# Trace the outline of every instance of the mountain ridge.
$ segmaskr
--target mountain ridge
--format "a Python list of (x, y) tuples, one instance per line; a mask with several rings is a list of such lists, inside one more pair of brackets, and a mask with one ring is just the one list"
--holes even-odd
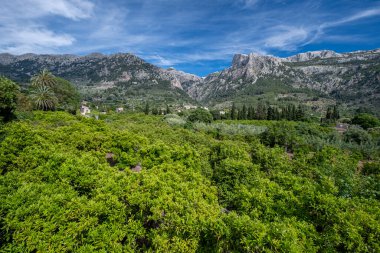
[[(172, 68), (164, 69), (147, 62), (135, 55), (128, 53), (118, 53), (109, 55), (97, 53), (81, 56), (70, 54), (58, 55), (42, 54), (44, 55), (32, 54), (14, 55), (6, 53), (0, 54), (0, 74), (22, 83), (27, 83), (31, 77), (43, 68), (47, 68), (55, 74), (69, 80), (78, 86), (90, 89), (97, 92), (119, 90), (121, 99), (123, 94), (131, 95), (136, 94), (142, 95), (143, 91), (158, 90), (162, 89), (161, 95), (165, 97), (165, 92), (178, 94), (174, 95), (176, 103), (188, 95), (193, 99), (205, 104), (215, 104), (219, 97), (227, 101), (233, 99), (238, 94), (256, 96), (244, 90), (251, 90), (260, 85), (273, 85), (295, 89), (308, 89), (324, 93), (340, 101), (353, 100), (347, 102), (357, 106), (361, 103), (368, 104), (374, 107), (379, 106), (380, 95), (380, 48), (371, 50), (340, 53), (330, 50), (308, 51), (284, 58), (268, 55), (260, 55), (255, 53), (245, 54), (235, 54), (232, 59), (230, 67), (210, 74), (204, 78)], [(127, 94), (124, 90), (133, 91)], [(368, 103), (361, 100), (368, 99)]]

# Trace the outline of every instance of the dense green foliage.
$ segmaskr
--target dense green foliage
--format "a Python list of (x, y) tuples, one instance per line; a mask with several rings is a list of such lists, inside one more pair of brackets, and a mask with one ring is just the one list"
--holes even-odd
[(11, 119), (17, 106), (17, 97), (19, 93), (19, 89), (20, 89), (18, 85), (12, 81), (4, 77), (0, 77), (0, 121), (7, 121)]
[(236, 107), (235, 103), (233, 103), (229, 114), (222, 116), (218, 112), (213, 114), (214, 119), (221, 119), (246, 120), (286, 120), (301, 121), (305, 120), (305, 107), (299, 103), (298, 107), (293, 104), (289, 104), (286, 106), (268, 106), (263, 103), (259, 103), (257, 107), (243, 105), (240, 109)]
[[(179, 122), (181, 118), (172, 114), (163, 117), (140, 114), (123, 114), (104, 116), (104, 120), (95, 120), (60, 112), (36, 112), (27, 119), (7, 123), (0, 131), (0, 252), (337, 252), (380, 252), (380, 177), (379, 146), (374, 144), (370, 161), (365, 159), (364, 144), (345, 142), (339, 147), (337, 142), (327, 141), (331, 136), (338, 135), (333, 129), (308, 123), (259, 121), (266, 126), (259, 131), (249, 131), (249, 126), (233, 133), (219, 129), (227, 129), (227, 124), (211, 127), (193, 125), (195, 130), (182, 128), (182, 124), (170, 124), (166, 122)], [(371, 144), (378, 142), (376, 133), (370, 132)], [(140, 173), (130, 170), (140, 162), (142, 169)], [(105, 156), (112, 153), (112, 162)], [(314, 144), (324, 140), (323, 146)]]
[(211, 122), (213, 119), (212, 114), (206, 110), (202, 108), (198, 108), (193, 111), (192, 111), (188, 117), (188, 120), (191, 122), (198, 122), (211, 123)]
[(34, 103), (37, 110), (43, 110), (45, 111), (50, 110), (54, 110), (58, 104), (58, 100), (54, 92), (51, 87), (45, 86), (37, 86), (33, 87), (30, 93), (30, 97), (31, 99)]
[(352, 124), (355, 124), (360, 126), (365, 129), (376, 127), (380, 126), (380, 120), (374, 116), (373, 116), (369, 114), (363, 113), (355, 116), (352, 120)]
[(55, 76), (47, 70), (45, 68), (42, 72), (36, 75), (31, 78), (30, 97), (34, 104), (36, 109), (45, 111), (50, 110), (63, 110), (75, 114), (77, 109), (80, 104), (80, 97), (79, 93), (75, 87), (68, 81), (64, 79)]
[(73, 84), (66, 80), (58, 77), (57, 77), (55, 79), (56, 84), (53, 88), (54, 93), (57, 98), (58, 105), (58, 109), (61, 110), (67, 111), (75, 114), (76, 111), (79, 107), (81, 98), (79, 93)]
[(47, 87), (52, 88), (57, 85), (57, 83), (54, 75), (46, 69), (44, 69), (38, 74), (34, 75), (31, 79), (31, 85), (35, 87)]

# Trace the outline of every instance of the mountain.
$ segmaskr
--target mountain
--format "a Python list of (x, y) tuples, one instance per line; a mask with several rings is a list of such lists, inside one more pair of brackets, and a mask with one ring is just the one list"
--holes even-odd
[(202, 81), (200, 77), (171, 69), (166, 70), (153, 65), (132, 54), (122, 53), (111, 55), (106, 55), (94, 53), (86, 56), (64, 55), (44, 55), (26, 54), (18, 56), (7, 54), (0, 54), (0, 74), (8, 77), (22, 84), (28, 84), (31, 77), (45, 68), (51, 71), (54, 75), (59, 76), (68, 80), (75, 84), (86, 96), (86, 100), (91, 100), (107, 102), (117, 102), (121, 103), (128, 100), (149, 101), (153, 101), (160, 104), (171, 103), (180, 103), (184, 101), (194, 102), (183, 90), (182, 85), (189, 86), (194, 82)]
[(221, 108), (231, 106), (231, 102), (243, 104), (256, 104), (263, 101), (271, 104), (301, 102), (316, 110), (322, 110), (329, 104), (341, 103), (349, 108), (366, 107), (380, 112), (380, 49), (375, 50), (342, 53), (326, 50), (302, 53), (285, 58), (254, 54), (237, 54), (233, 57), (231, 67), (209, 75), (203, 78), (170, 68), (163, 69), (146, 62), (135, 55), (124, 53), (109, 55), (94, 53), (86, 56), (66, 55), (44, 55), (26, 54), (18, 56), (7, 54), (0, 54), (0, 75), (4, 75), (22, 84), (27, 84), (32, 76), (45, 68), (49, 69), (52, 73), (73, 82), (78, 87), (87, 100), (101, 103), (142, 105), (147, 101), (161, 105), (168, 104), (199, 103)]
[(360, 51), (349, 53), (338, 53), (326, 50), (302, 53), (286, 58), (260, 55), (252, 53), (248, 55), (238, 54), (233, 57), (231, 67), (209, 75), (204, 80), (194, 84), (186, 90), (195, 99), (213, 104), (223, 103), (227, 100), (252, 103), (252, 99), (275, 100), (286, 98), (290, 100), (300, 94), (300, 96), (306, 98), (306, 102), (320, 98), (333, 99), (351, 106), (367, 106), (379, 111), (380, 105), (380, 49), (368, 51)]

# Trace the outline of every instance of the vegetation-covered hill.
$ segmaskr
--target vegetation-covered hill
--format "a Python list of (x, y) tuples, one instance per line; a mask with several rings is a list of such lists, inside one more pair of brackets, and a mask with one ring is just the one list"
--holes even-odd
[(196, 123), (181, 125), (177, 116), (148, 116), (140, 114), (120, 114), (103, 116), (99, 121), (61, 112), (35, 112), (18, 115), (18, 120), (0, 126), (0, 252), (380, 252), (380, 187), (379, 134), (378, 129), (348, 131), (342, 134), (330, 128), (311, 123), (260, 121), (232, 121), (209, 124)]
[(39, 72), (43, 69), (47, 69), (55, 75), (65, 79), (76, 85), (87, 101), (95, 101), (119, 105), (127, 103), (132, 104), (134, 103), (143, 104), (147, 101), (157, 104), (164, 105), (168, 103), (175, 104), (180, 104), (184, 102), (195, 102), (182, 90), (182, 85), (190, 85), (192, 82), (200, 80), (201, 78), (172, 69), (166, 70), (148, 63), (135, 55), (119, 53), (113, 55), (91, 54), (86, 56), (64, 55), (42, 55), (28, 54), (17, 56), (6, 54), (0, 54), (0, 75), (3, 75), (25, 86), (27, 86), (31, 77)]
[(251, 105), (257, 105), (260, 101), (273, 105), (280, 105), (292, 103), (306, 105), (316, 113), (323, 111), (332, 104), (340, 103), (352, 111), (360, 107), (364, 107), (368, 110), (380, 115), (380, 50), (371, 50), (340, 54), (332, 51), (319, 51), (303, 53), (287, 58), (282, 58), (254, 54), (244, 55), (238, 54), (234, 56), (231, 67), (203, 78), (172, 69), (163, 69), (150, 64), (131, 54), (116, 54), (112, 55), (92, 54), (86, 56), (64, 55), (40, 55), (28, 54), (17, 56), (6, 54), (0, 54), (0, 74), (5, 76), (19, 83), (27, 84), (32, 76), (46, 68), (55, 75), (74, 83), (79, 89), (85, 99), (98, 105), (141, 107), (147, 102), (162, 108), (168, 104), (178, 107), (185, 104), (195, 104), (199, 103), (209, 107), (222, 108), (230, 108), (232, 103)]

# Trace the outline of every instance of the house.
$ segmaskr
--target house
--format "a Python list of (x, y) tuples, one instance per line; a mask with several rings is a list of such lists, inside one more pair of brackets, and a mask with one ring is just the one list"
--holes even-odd
[(337, 123), (335, 127), (335, 129), (339, 132), (344, 132), (348, 130), (350, 125), (346, 123)]
[(85, 115), (90, 113), (91, 112), (90, 108), (84, 105), (82, 105), (80, 109), (80, 111), (81, 115)]
[(123, 112), (124, 110), (124, 108), (122, 107), (118, 107), (120, 108), (116, 108), (116, 112), (119, 113)]
[(187, 110), (192, 109), (196, 109), (197, 107), (198, 106), (190, 105), (184, 105), (184, 108)]

